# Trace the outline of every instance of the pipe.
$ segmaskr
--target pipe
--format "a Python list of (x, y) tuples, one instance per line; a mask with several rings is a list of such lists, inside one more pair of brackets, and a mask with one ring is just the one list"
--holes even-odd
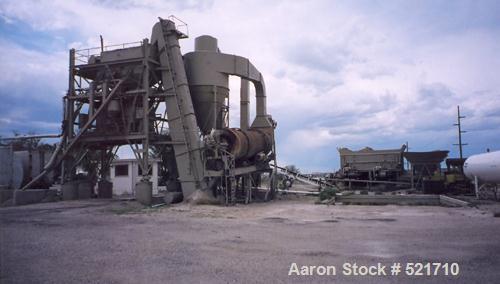
[(216, 54), (222, 62), (226, 63), (225, 65), (221, 64), (219, 71), (225, 73), (229, 75), (236, 75), (242, 78), (250, 81), (254, 84), (256, 92), (256, 113), (257, 117), (267, 116), (266, 93), (265, 85), (263, 76), (253, 64), (246, 58), (240, 56), (223, 54)]
[(249, 98), (249, 81), (243, 78), (241, 78), (240, 89), (240, 128), (243, 130), (247, 130), (249, 127), (249, 121), (250, 117), (249, 108), (250, 103)]
[(4, 140), (8, 141), (13, 140), (32, 139), (35, 138), (59, 138), (63, 135), (61, 134), (40, 134), (38, 135), (25, 135), (12, 137), (2, 138), (0, 140)]
[(256, 96), (256, 117), (251, 126), (253, 128), (273, 128), (274, 126), (272, 119), (267, 113), (266, 94), (264, 79), (259, 70), (246, 58), (241, 56), (225, 54), (217, 52), (203, 51), (195, 51), (184, 56), (187, 65), (190, 66), (190, 85), (195, 86), (227, 85), (227, 75), (233, 75), (249, 81), (254, 84)]
[(476, 199), (479, 199), (479, 181), (477, 176), (474, 176), (474, 183), (475, 193)]
[(296, 194), (313, 195), (319, 195), (320, 192), (318, 191), (306, 191), (288, 190), (284, 190), (278, 189), (277, 191), (281, 193), (287, 193)]

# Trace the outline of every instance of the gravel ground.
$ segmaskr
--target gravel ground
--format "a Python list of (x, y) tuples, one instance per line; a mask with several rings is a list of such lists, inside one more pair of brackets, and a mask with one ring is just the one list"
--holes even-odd
[[(0, 283), (217, 283), (240, 282), (250, 283), (317, 282), (411, 282), (447, 282), (492, 283), (500, 280), (500, 218), (494, 218), (490, 209), (464, 208), (389, 206), (336, 206), (314, 205), (312, 199), (291, 197), (287, 200), (230, 207), (178, 205), (147, 210), (134, 202), (96, 200), (57, 202), (5, 208), (0, 208)], [(355, 262), (359, 265), (370, 265), (415, 262), (457, 262), (460, 266), (459, 276), (342, 276), (342, 265), (346, 262)], [(287, 276), (292, 262), (301, 265), (328, 265), (337, 267), (337, 275), (323, 276)]]

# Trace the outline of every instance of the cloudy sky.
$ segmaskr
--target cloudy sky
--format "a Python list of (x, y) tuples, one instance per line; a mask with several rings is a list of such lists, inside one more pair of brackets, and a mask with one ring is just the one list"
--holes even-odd
[[(99, 35), (103, 35), (106, 44), (138, 41), (150, 36), (152, 26), (160, 15), (165, 18), (173, 14), (188, 23), (190, 38), (182, 41), (181, 46), (184, 52), (192, 51), (194, 37), (207, 34), (217, 37), (221, 51), (248, 57), (265, 76), (269, 111), (278, 122), (277, 141), (280, 164), (294, 164), (304, 171), (327, 171), (339, 168), (337, 147), (361, 148), (367, 146), (374, 148), (397, 148), (407, 141), (412, 151), (450, 150), (450, 156), (457, 157), (455, 120), (457, 104), (467, 118), (463, 122), (466, 155), (484, 152), (486, 148), (500, 151), (500, 1), (235, 1), (133, 1), (17, 1), (1, 0), (0, 8), (0, 135), (9, 137), (14, 129), (22, 132), (57, 133), (60, 127), (62, 98), (67, 88), (67, 49), (99, 46)], [(231, 119), (237, 122), (238, 96), (238, 80), (232, 80)]]

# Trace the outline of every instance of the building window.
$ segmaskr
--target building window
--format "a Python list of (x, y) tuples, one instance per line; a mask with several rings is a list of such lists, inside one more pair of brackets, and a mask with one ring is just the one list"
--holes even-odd
[(115, 165), (115, 176), (128, 176), (128, 165)]

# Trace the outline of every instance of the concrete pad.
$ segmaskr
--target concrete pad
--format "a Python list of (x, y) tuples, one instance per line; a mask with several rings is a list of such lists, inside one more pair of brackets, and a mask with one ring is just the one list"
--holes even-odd
[(13, 196), (14, 201), (14, 205), (24, 205), (42, 202), (46, 197), (48, 193), (49, 189), (28, 189), (24, 190), (15, 190)]
[(0, 204), (1, 204), (6, 201), (12, 198), (13, 198), (13, 194), (14, 190), (12, 189), (0, 189)]
[(449, 206), (454, 206), (459, 207), (470, 206), (470, 203), (466, 201), (465, 201), (455, 198), (443, 195), (440, 195), (440, 200), (441, 204)]
[(357, 195), (337, 196), (336, 201), (341, 203), (348, 204), (375, 205), (385, 205), (389, 204), (402, 205), (430, 205), (437, 206), (441, 205), (441, 203), (439, 195), (434, 195), (417, 194), (413, 195)]
[[(456, 208), (436, 206), (319, 206), (312, 204), (317, 198), (289, 196), (269, 203), (254, 203), (243, 206), (191, 206), (185, 203), (164, 207), (160, 210), (144, 210), (135, 202), (115, 202), (108, 200), (80, 200), (72, 202), (38, 204), (0, 209), (0, 229), (2, 237), (2, 283), (161, 283), (165, 282), (180, 283), (242, 282), (247, 283), (461, 283), (499, 283), (500, 251), (500, 218), (494, 218), (488, 210), (465, 207)], [(387, 264), (387, 268), (395, 262), (407, 263), (411, 262), (457, 262), (460, 266), (460, 274), (455, 276), (439, 274), (434, 276), (406, 276), (403, 270), (398, 276), (344, 276), (341, 271), (343, 262), (356, 262), (360, 265)], [(336, 265), (338, 275), (288, 276), (292, 261), (300, 265)], [(500, 204), (490, 202), (489, 206), (500, 209)]]

